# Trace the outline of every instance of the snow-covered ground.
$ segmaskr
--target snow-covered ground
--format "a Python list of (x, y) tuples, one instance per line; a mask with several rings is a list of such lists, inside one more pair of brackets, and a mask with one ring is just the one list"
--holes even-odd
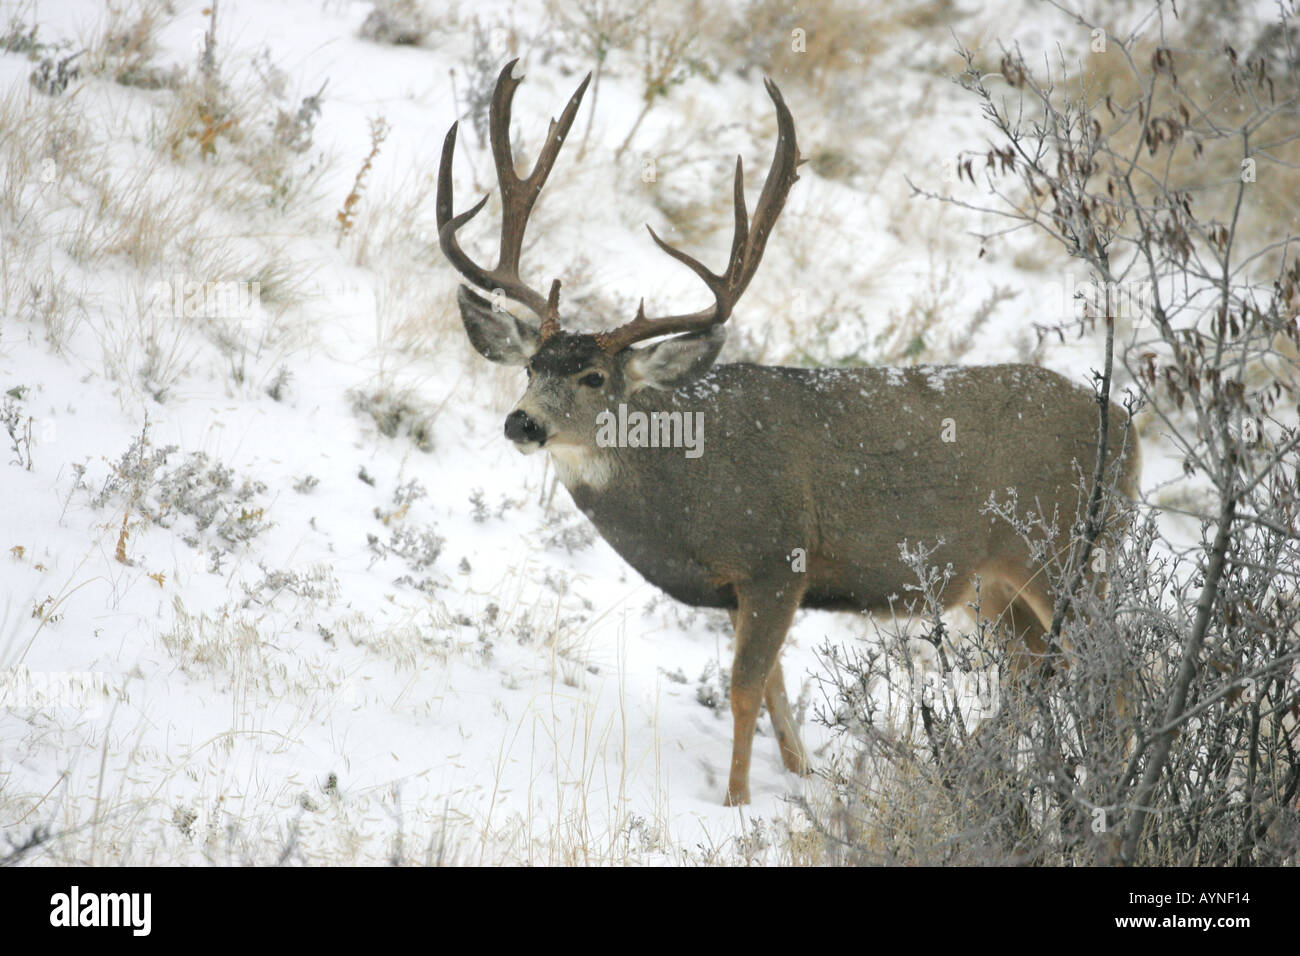
[[(789, 796), (820, 800), (820, 781), (787, 775), (765, 717), (755, 747), (750, 808), (721, 806), (732, 736), (725, 691), (731, 641), (726, 615), (678, 606), (633, 572), (578, 514), (542, 456), (519, 457), (500, 433), (524, 377), (481, 361), (462, 333), (453, 296), (458, 279), (437, 250), (432, 197), (438, 152), (449, 124), (463, 119), (456, 167), (458, 209), (493, 191), (470, 244), (491, 255), (497, 207), (487, 146), (475, 135), (468, 102), (512, 55), (524, 58), (514, 126), (529, 164), (546, 128), (594, 59), (557, 24), (592, 4), (485, 2), (441, 7), (421, 45), (399, 47), (360, 36), (371, 4), (307, 0), (222, 0), (214, 56), (235, 122), (222, 129), (174, 88), (114, 83), (142, 10), (158, 9), (147, 63), (195, 88), (209, 20), (201, 3), (127, 5), (116, 19), (96, 0), (0, 4), (65, 55), (84, 49), (81, 74), (51, 96), (28, 81), (36, 62), (21, 48), (1, 53), (0, 382), (19, 435), (1, 470), (0, 849), (43, 838), (29, 860), (102, 864), (224, 862), (719, 862), (815, 860), (808, 823)], [(978, 249), (973, 219), (941, 204), (910, 198), (904, 176), (954, 190), (952, 156), (984, 142), (973, 102), (946, 78), (957, 66), (946, 27), (896, 25), (869, 62), (815, 83), (779, 76), (810, 164), (804, 167), (759, 273), (737, 314), (724, 361), (1036, 360), (1083, 381), (1100, 354), (1093, 338), (1038, 347), (1031, 322), (1059, 319), (1065, 279), (1053, 251), (1024, 237)], [(642, 70), (635, 45), (610, 53), (596, 97), (590, 91), (531, 226), (524, 264), (539, 286), (562, 275), (569, 314), (589, 328), (625, 321), (635, 303), (696, 308), (703, 289), (650, 243), (641, 223), (691, 222), (694, 234), (667, 238), (720, 263), (729, 237), (729, 165), (742, 153), (754, 198), (775, 142), (771, 105), (740, 52), (713, 77), (691, 70), (679, 75), (615, 159), (642, 107)], [(814, 764), (835, 744), (813, 719), (819, 646), (867, 640), (865, 620), (810, 611), (798, 616), (782, 660)], [(1013, 4), (960, 16), (952, 26), (973, 43), (1018, 39), (1027, 50), (1088, 39), (1045, 33), (1041, 8)], [(371, 120), (388, 124), (344, 235), (337, 216), (371, 147)], [(275, 132), (324, 86), (319, 115), (297, 126), (310, 143), (299, 153)], [(974, 330), (969, 322), (998, 286), (1012, 289)], [(185, 283), (241, 283), (192, 298)], [(256, 299), (213, 302), (258, 283)], [(1147, 451), (1149, 481), (1170, 472)]]

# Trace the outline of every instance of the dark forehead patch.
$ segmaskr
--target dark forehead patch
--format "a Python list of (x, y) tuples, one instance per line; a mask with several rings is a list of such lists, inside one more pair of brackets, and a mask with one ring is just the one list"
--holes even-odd
[(585, 333), (571, 333), (562, 331), (545, 341), (529, 361), (529, 367), (535, 372), (563, 375), (574, 374), (593, 364), (601, 354), (594, 335)]

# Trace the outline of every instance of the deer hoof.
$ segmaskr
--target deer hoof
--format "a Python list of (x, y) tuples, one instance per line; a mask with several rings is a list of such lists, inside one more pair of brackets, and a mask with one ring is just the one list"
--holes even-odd
[(731, 807), (747, 806), (750, 802), (748, 787), (742, 790), (729, 790), (724, 800), (724, 806)]
[(781, 753), (784, 766), (789, 772), (802, 777), (810, 776), (812, 772), (811, 766), (803, 750), (795, 751), (788, 750), (783, 747)]

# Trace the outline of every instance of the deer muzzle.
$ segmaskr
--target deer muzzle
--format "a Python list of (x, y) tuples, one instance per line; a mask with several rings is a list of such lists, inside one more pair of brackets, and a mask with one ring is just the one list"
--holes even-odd
[(519, 451), (526, 454), (535, 451), (545, 443), (547, 436), (546, 429), (530, 415), (522, 409), (515, 409), (506, 418), (504, 428), (505, 436), (516, 445)]

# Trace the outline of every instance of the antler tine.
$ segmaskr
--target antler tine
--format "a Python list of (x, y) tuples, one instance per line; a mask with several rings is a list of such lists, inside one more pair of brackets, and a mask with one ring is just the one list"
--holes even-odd
[(561, 331), (561, 325), (559, 320), (558, 303), (561, 284), (559, 279), (554, 279), (551, 286), (550, 291), (540, 327), (540, 335), (543, 342)]
[(484, 207), (487, 197), (462, 214), (455, 216), (451, 173), (458, 123), (452, 125), (444, 141), (439, 170), (436, 207), (440, 247), (456, 269), (469, 280), (485, 290), (501, 289), (506, 296), (527, 306), (542, 319), (541, 335), (546, 339), (560, 330), (558, 311), (559, 280), (554, 281), (546, 298), (522, 281), (519, 275), (519, 263), (527, 220), (570, 128), (591, 77), (590, 72), (571, 97), (558, 122), (552, 118), (545, 143), (530, 175), (522, 180), (516, 173), (509, 142), (509, 127), (513, 95), (523, 78), (512, 75), (518, 59), (508, 62), (498, 76), (489, 111), (489, 134), (502, 201), (502, 225), (497, 266), (490, 270), (473, 261), (461, 247), (455, 233)]
[(516, 173), (509, 138), (509, 128), (514, 92), (523, 80), (512, 75), (517, 59), (507, 64), (499, 75), (490, 110), (490, 140), (502, 195), (503, 223), (498, 267), (517, 271), (527, 219), (557, 157), (591, 77), (590, 72), (569, 100), (558, 122), (554, 118), (550, 121), (546, 141), (529, 176), (522, 180)]
[(643, 302), (632, 322), (596, 336), (601, 349), (616, 352), (634, 343), (665, 334), (703, 330), (726, 321), (757, 270), (768, 238), (791, 188), (798, 178), (796, 169), (803, 161), (799, 156), (792, 117), (775, 83), (767, 78), (764, 85), (776, 108), (778, 125), (778, 139), (773, 160), (751, 223), (745, 205), (742, 160), (737, 159), (733, 192), (735, 220), (731, 250), (726, 271), (721, 276), (714, 273), (693, 257), (667, 244), (648, 226), (652, 239), (662, 250), (691, 269), (709, 288), (715, 298), (715, 306), (693, 313), (651, 318), (645, 317)]
[(436, 202), (436, 212), (439, 231), (439, 244), (444, 254), (456, 269), (473, 284), (485, 290), (492, 291), (500, 288), (509, 298), (520, 302), (541, 316), (547, 304), (544, 299), (514, 276), (506, 275), (501, 270), (488, 270), (472, 260), (460, 245), (456, 234), (459, 228), (479, 213), (487, 202), (487, 195), (464, 213), (453, 216), (453, 189), (451, 179), (451, 167), (459, 123), (453, 123), (445, 138), (440, 162)]

